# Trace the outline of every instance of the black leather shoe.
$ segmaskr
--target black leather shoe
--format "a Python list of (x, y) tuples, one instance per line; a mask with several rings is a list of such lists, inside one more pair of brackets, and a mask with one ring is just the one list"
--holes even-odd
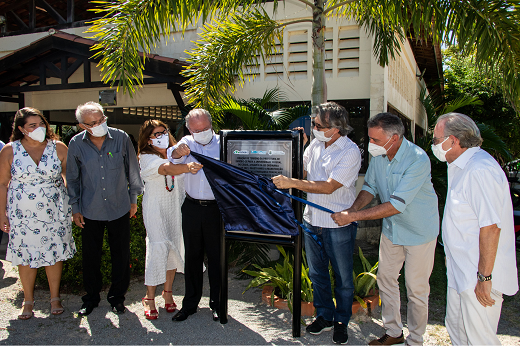
[(98, 304), (90, 303), (84, 303), (78, 312), (78, 315), (82, 316), (86, 316), (90, 314), (93, 310), (94, 308), (98, 306)]
[(195, 311), (197, 310), (193, 310), (181, 309), (176, 315), (172, 317), (172, 321), (178, 321), (178, 322), (186, 320), (189, 316), (197, 312)]
[(119, 303), (112, 305), (112, 311), (117, 314), (124, 314), (126, 310), (126, 309), (123, 303)]
[(218, 321), (219, 319), (219, 312), (216, 310), (212, 310), (212, 315), (213, 321)]

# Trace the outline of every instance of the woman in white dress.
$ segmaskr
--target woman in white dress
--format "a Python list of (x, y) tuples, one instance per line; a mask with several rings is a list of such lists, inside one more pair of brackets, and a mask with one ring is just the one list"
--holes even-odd
[(142, 301), (147, 319), (157, 319), (158, 312), (155, 306), (155, 296), (156, 286), (164, 284), (162, 295), (165, 301), (165, 308), (167, 312), (174, 312), (176, 308), (172, 295), (172, 287), (176, 272), (182, 272), (184, 268), (184, 246), (182, 234), (181, 208), (185, 195), (183, 173), (195, 173), (203, 166), (197, 163), (174, 165), (167, 160), (167, 149), (175, 144), (174, 139), (170, 134), (167, 125), (157, 120), (147, 120), (140, 129), (138, 147), (141, 176), (145, 184), (145, 189), (142, 203), (144, 224), (147, 232), (146, 243), (145, 283), (148, 291)]
[(33, 317), (34, 297), (34, 286), (38, 267), (45, 267), (50, 290), (51, 314), (58, 315), (64, 312), (60, 299), (60, 284), (63, 265), (63, 261), (72, 258), (77, 251), (72, 237), (71, 212), (65, 185), (67, 146), (61, 142), (57, 141), (57, 137), (50, 128), (48, 122), (37, 109), (26, 107), (16, 112), (11, 140), (0, 152), (0, 226), (4, 232), (9, 234), (9, 238), (6, 259), (18, 267), (24, 294), (24, 301), (21, 314), (17, 318), (25, 320)]

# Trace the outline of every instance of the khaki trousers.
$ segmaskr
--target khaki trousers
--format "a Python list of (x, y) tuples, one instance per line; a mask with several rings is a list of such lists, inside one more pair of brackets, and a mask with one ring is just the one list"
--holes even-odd
[(405, 272), (405, 282), (408, 300), (407, 309), (407, 321), (410, 334), (406, 340), (409, 345), (422, 345), (428, 318), (428, 299), (430, 291), (429, 280), (433, 267), (436, 243), (436, 239), (426, 244), (411, 246), (395, 245), (383, 234), (381, 234), (377, 279), (382, 305), (382, 319), (387, 334), (393, 337), (400, 337), (403, 328), (400, 311), (401, 306), (398, 279), (400, 271), (404, 262)]
[(491, 294), (491, 298), (495, 300), (495, 304), (491, 307), (484, 307), (478, 301), (474, 289), (468, 289), (458, 294), (456, 289), (448, 287), (446, 316), (445, 320), (445, 324), (453, 345), (501, 345), (501, 344), (496, 334), (501, 312), (502, 302), (503, 302), (502, 293), (492, 289)]

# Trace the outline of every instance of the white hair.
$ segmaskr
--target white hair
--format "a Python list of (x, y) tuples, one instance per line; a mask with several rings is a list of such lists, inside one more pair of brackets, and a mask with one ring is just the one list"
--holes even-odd
[(98, 103), (91, 101), (85, 103), (78, 106), (75, 113), (76, 118), (78, 122), (79, 123), (83, 123), (83, 116), (84, 114), (93, 113), (100, 113), (104, 116), (104, 111), (102, 106)]
[(200, 108), (195, 108), (197, 109), (192, 109), (185, 118), (186, 127), (189, 129), (190, 128), (189, 124), (189, 120), (193, 118), (196, 118), (201, 116), (205, 116), (208, 120), (210, 124), (212, 124), (212, 120), (211, 115), (207, 110)]

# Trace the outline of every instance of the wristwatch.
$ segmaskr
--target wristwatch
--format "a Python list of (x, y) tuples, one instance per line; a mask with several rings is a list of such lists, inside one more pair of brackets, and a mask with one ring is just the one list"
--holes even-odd
[(492, 275), (490, 274), (489, 276), (485, 276), (478, 272), (477, 273), (477, 277), (480, 282), (490, 281), (492, 279)]

